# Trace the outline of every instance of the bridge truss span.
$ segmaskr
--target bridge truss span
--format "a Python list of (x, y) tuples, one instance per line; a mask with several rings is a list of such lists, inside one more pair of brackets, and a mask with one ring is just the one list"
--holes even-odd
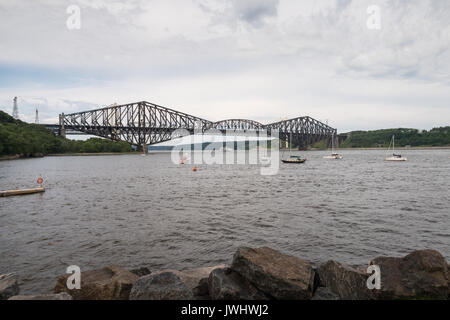
[(327, 138), (329, 139), (338, 132), (337, 130), (319, 121), (308, 116), (304, 116), (272, 123), (264, 126), (269, 131), (275, 130), (279, 132), (279, 136), (281, 140), (286, 141), (292, 140), (293, 143), (301, 148), (305, 148), (310, 145)]
[(237, 132), (256, 132), (263, 131), (269, 134), (277, 132), (281, 140), (289, 141), (289, 139), (300, 148), (304, 148), (316, 142), (336, 134), (336, 130), (325, 124), (308, 116), (289, 119), (264, 125), (257, 121), (245, 119), (230, 119), (214, 122), (144, 101), (120, 105), (113, 105), (98, 109), (68, 114), (60, 114), (59, 119), (59, 125), (47, 125), (50, 130), (56, 130), (62, 135), (75, 132), (93, 135), (117, 141), (125, 141), (133, 145), (141, 147), (166, 141), (175, 137), (174, 133), (180, 135), (178, 130), (182, 129), (185, 134), (191, 134), (197, 132), (204, 132), (211, 129), (223, 132), (230, 130)]
[(128, 104), (113, 106), (81, 112), (64, 115), (60, 114), (60, 129), (63, 135), (65, 130), (69, 129), (110, 139), (119, 141), (125, 141), (137, 146), (149, 145), (169, 140), (172, 138), (172, 134), (175, 130), (182, 129), (192, 133), (197, 129), (201, 129), (211, 124), (210, 121), (171, 109), (144, 101)]
[(228, 130), (241, 131), (253, 131), (260, 130), (264, 129), (264, 126), (260, 123), (256, 121), (252, 120), (244, 119), (229, 119), (220, 121), (211, 124), (211, 128), (214, 129), (222, 131)]

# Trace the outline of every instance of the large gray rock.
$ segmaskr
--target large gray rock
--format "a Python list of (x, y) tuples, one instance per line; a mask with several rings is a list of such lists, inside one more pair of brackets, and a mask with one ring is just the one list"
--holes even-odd
[(203, 300), (209, 300), (210, 298), (209, 293), (208, 282), (208, 278), (201, 278), (197, 286), (193, 288), (192, 292), (193, 292), (194, 297), (196, 297), (196, 299)]
[(227, 267), (224, 265), (218, 265), (220, 266), (204, 267), (198, 268), (185, 270), (181, 271), (173, 270), (167, 270), (172, 272), (180, 278), (186, 285), (189, 288), (195, 293), (204, 293), (204, 285), (208, 278), (211, 272), (216, 269)]
[(317, 271), (320, 279), (320, 284), (328, 288), (335, 293), (342, 299), (351, 300), (366, 300), (374, 298), (372, 291), (367, 288), (367, 280), (370, 275), (363, 270), (351, 267), (332, 260), (320, 265)]
[(69, 275), (64, 275), (58, 278), (56, 285), (54, 289), (54, 293), (68, 292), (72, 296), (74, 300), (128, 300), (132, 285), (138, 280), (138, 276), (118, 266), (110, 266), (102, 269), (86, 271), (81, 273), (81, 288), (68, 290), (66, 282)]
[(53, 294), (33, 295), (17, 295), (10, 298), (8, 299), (11, 300), (72, 300), (72, 298), (68, 293), (62, 292), (63, 293)]
[(18, 295), (20, 291), (18, 283), (18, 277), (17, 275), (13, 273), (8, 273), (10, 274), (6, 274), (0, 275), (0, 300), (5, 300), (15, 295)]
[(145, 276), (151, 274), (151, 271), (146, 267), (141, 267), (139, 268), (130, 270), (131, 273), (135, 274), (139, 277)]
[(133, 285), (130, 295), (130, 300), (190, 300), (194, 298), (192, 291), (179, 277), (172, 272), (167, 271), (152, 274), (139, 278)]
[[(209, 299), (208, 288), (208, 278), (210, 273), (215, 269), (225, 267), (225, 265), (218, 265), (220, 266), (204, 267), (184, 270), (182, 271), (169, 269), (156, 272), (150, 274), (156, 277), (153, 281), (159, 281), (160, 277), (157, 275), (170, 273), (174, 276), (165, 275), (164, 278), (171, 279), (173, 287), (170, 288), (178, 288), (182, 291), (186, 288), (190, 291), (189, 295), (190, 299), (205, 300)], [(149, 293), (152, 298), (144, 298), (146, 295), (143, 291), (136, 294), (133, 299), (137, 299), (137, 295), (143, 299), (160, 299), (152, 292)], [(178, 295), (185, 296), (185, 293), (177, 293), (173, 292), (173, 298), (165, 298), (168, 299), (187, 299), (182, 297), (177, 297)], [(150, 279), (147, 275), (145, 279), (146, 284)], [(147, 290), (145, 287), (139, 288), (139, 290)], [(180, 281), (184, 286), (178, 286)], [(138, 285), (144, 285), (141, 281)], [(168, 292), (167, 294), (171, 296), (172, 294)]]
[(449, 284), (448, 286), (449, 276), (448, 266), (444, 257), (438, 252), (434, 250), (419, 250), (411, 253), (402, 258), (394, 257), (380, 257), (373, 259), (370, 264), (380, 266), (381, 282), (381, 290), (374, 290), (377, 299), (447, 299), (449, 292)]
[(233, 258), (231, 269), (237, 272), (260, 290), (276, 299), (311, 299), (314, 288), (314, 278), (315, 272), (309, 262), (293, 256), (287, 255), (266, 247), (255, 249), (244, 247), (238, 249)]
[(339, 300), (339, 296), (329, 289), (330, 288), (324, 287), (318, 287), (315, 291), (311, 300)]
[(260, 291), (253, 285), (239, 274), (229, 268), (220, 268), (212, 271), (209, 276), (208, 283), (209, 296), (213, 300), (262, 300), (270, 298)]

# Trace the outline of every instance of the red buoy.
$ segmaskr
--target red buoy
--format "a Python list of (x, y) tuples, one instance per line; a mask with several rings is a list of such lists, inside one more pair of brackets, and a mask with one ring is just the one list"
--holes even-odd
[(194, 173), (195, 172), (197, 171), (197, 167), (195, 165), (193, 168)]

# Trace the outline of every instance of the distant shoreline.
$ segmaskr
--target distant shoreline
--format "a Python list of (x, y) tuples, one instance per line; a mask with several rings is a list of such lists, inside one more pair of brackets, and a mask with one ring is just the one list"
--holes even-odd
[[(450, 146), (426, 146), (422, 147), (396, 147), (396, 150), (440, 150), (438, 149), (446, 150), (450, 149)], [(362, 147), (358, 147), (356, 148), (335, 148), (335, 150), (387, 150), (387, 148), (381, 147), (365, 147), (367, 148)], [(331, 148), (327, 149), (312, 149), (309, 151), (322, 151), (331, 150)]]
[(37, 155), (30, 156), (14, 155), (10, 155), (0, 156), (0, 161), (25, 159), (31, 159), (47, 157), (54, 157), (75, 156), (95, 156), (116, 155), (124, 155), (137, 154), (141, 154), (138, 152), (116, 152), (118, 153), (110, 152), (105, 152), (103, 153), (67, 153), (59, 154)]
[(123, 155), (138, 154), (142, 154), (138, 152), (115, 152), (117, 153), (111, 152), (101, 152), (97, 153), (73, 153), (53, 154), (49, 154), (45, 156), (55, 157), (62, 156), (62, 157), (67, 156), (96, 156), (115, 155)]
[[(43, 156), (23, 157), (19, 155), (10, 155), (0, 156), (0, 161), (10, 160), (27, 159), (47, 157), (56, 157), (79, 156), (92, 156), (127, 155), (136, 155), (143, 154), (140, 152), (123, 152), (119, 153), (109, 152), (102, 152), (100, 153), (74, 153), (54, 154), (50, 154)], [(399, 147), (395, 150), (409, 151), (407, 150), (450, 150), (450, 146), (445, 146), (433, 147)], [(336, 151), (349, 151), (356, 150), (354, 151), (363, 150), (386, 150), (386, 148), (376, 147), (370, 148), (335, 148)], [(292, 149), (292, 151), (328, 151), (332, 149), (318, 149), (302, 150)], [(156, 151), (149, 151), (148, 154), (157, 153), (170, 153), (172, 150), (160, 150)], [(280, 149), (280, 151), (289, 151), (289, 149)]]

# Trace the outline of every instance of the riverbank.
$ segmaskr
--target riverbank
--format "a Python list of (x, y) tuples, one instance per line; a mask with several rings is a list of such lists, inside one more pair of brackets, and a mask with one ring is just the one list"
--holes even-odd
[(122, 152), (118, 153), (110, 152), (99, 152), (97, 153), (74, 153), (54, 154), (48, 154), (47, 156), (51, 157), (55, 157), (74, 156), (99, 156), (118, 155), (125, 155), (136, 154), (140, 154), (140, 152)]
[(24, 154), (8, 155), (0, 156), (0, 161), (5, 160), (14, 160), (21, 159), (36, 158), (40, 158), (44, 157), (44, 155), (40, 153), (36, 154), (32, 154), (22, 155)]
[(45, 155), (41, 154), (25, 155), (15, 154), (17, 155), (10, 155), (0, 156), (0, 161), (7, 160), (29, 159), (32, 158), (53, 157), (75, 156), (95, 156), (116, 155), (122, 155), (139, 154), (139, 152), (100, 152), (96, 153), (73, 153), (53, 154), (49, 154)]
[(115, 153), (126, 152), (134, 151), (129, 143), (122, 141), (112, 141), (108, 139), (98, 138), (90, 138), (86, 140), (72, 140), (61, 136), (57, 136), (52, 132), (41, 125), (31, 124), (15, 119), (6, 113), (0, 110), (0, 155), (5, 155), (12, 156), (19, 154), (23, 158), (29, 157), (35, 154), (40, 154), (44, 155), (51, 154), (78, 153), (92, 153), (111, 152)]
[(7, 155), (3, 156), (0, 156), (0, 161), (5, 160), (14, 160), (22, 158), (19, 156), (21, 155)]
[(53, 293), (45, 293), (38, 295), (19, 295), (20, 291), (17, 275), (12, 273), (0, 276), (0, 299), (20, 300), (200, 300), (351, 300), (434, 299), (438, 300), (449, 299), (449, 265), (443, 256), (435, 250), (422, 250), (414, 251), (403, 257), (377, 257), (371, 260), (366, 267), (354, 267), (332, 260), (327, 261), (316, 267), (309, 261), (265, 247), (259, 248), (239, 247), (235, 253), (230, 264), (179, 271), (170, 269), (153, 272), (145, 267), (129, 271), (114, 265), (100, 269), (81, 272), (80, 289), (67, 289), (68, 275), (62, 275), (56, 281)]
[[(421, 147), (396, 147), (396, 150), (450, 150), (450, 146), (423, 146)], [(364, 148), (360, 147), (356, 148), (335, 148), (336, 151), (343, 150), (343, 151), (356, 150), (386, 150), (388, 149), (382, 147)], [(330, 149), (322, 149), (316, 148), (318, 149), (311, 149), (308, 151), (321, 151), (332, 150)]]

